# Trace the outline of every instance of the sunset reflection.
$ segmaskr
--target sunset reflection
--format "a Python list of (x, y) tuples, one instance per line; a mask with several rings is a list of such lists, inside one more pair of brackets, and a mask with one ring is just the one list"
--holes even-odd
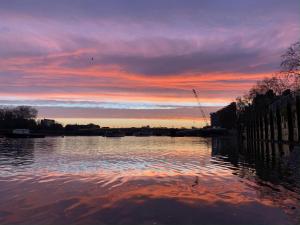
[[(0, 213), (4, 224), (21, 224), (25, 217), (29, 223), (37, 220), (55, 223), (63, 220), (69, 224), (92, 224), (101, 221), (105, 224), (125, 223), (138, 224), (142, 221), (155, 222), (166, 224), (175, 224), (179, 221), (185, 221), (188, 216), (193, 217), (193, 222), (222, 222), (221, 217), (213, 217), (212, 213), (217, 211), (224, 212), (223, 218), (228, 219), (228, 224), (237, 224), (241, 221), (270, 224), (283, 224), (291, 218), (296, 218), (297, 209), (292, 211), (291, 207), (298, 207), (298, 195), (282, 186), (275, 186), (256, 177), (253, 173), (253, 169), (242, 165), (236, 166), (227, 162), (225, 157), (211, 156), (211, 140), (195, 138), (174, 138), (166, 137), (140, 138), (128, 137), (120, 139), (114, 139), (94, 137), (67, 137), (63, 138), (48, 138), (44, 140), (30, 140), (16, 141), (2, 140), (1, 145), (16, 149), (22, 145), (26, 153), (22, 155), (5, 154), (1, 153), (0, 158), (2, 170), (0, 183), (2, 188)], [(28, 153), (33, 154), (33, 160), (28, 161)], [(234, 215), (244, 215), (235, 219)], [(24, 164), (20, 160), (29, 162)], [(55, 216), (49, 218), (50, 214)]]

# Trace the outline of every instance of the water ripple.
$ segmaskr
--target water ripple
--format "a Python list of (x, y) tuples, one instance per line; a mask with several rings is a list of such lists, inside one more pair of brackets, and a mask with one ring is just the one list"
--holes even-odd
[[(43, 139), (0, 139), (0, 224), (20, 224), (26, 219), (29, 224), (45, 223), (50, 224), (95, 224), (99, 219), (104, 224), (121, 224), (124, 220), (137, 224), (149, 221), (155, 221), (167, 224), (174, 224), (179, 221), (193, 222), (197, 224), (206, 219), (212, 223), (218, 224), (225, 220), (220, 217), (226, 217), (230, 224), (239, 224), (243, 221), (247, 221), (253, 224), (282, 224), (282, 220), (293, 224), (299, 217), (299, 195), (299, 174), (289, 172), (289, 169), (283, 169), (286, 164), (263, 162), (263, 164), (256, 164), (242, 157), (238, 158), (229, 152), (223, 153), (223, 149), (215, 149), (211, 139), (191, 138), (149, 137), (142, 138), (129, 137), (118, 139), (113, 139), (98, 137), (75, 137), (55, 138), (51, 137)], [(293, 162), (291, 169), (299, 172), (298, 164)], [(217, 212), (228, 212), (219, 216)], [(231, 215), (240, 214), (239, 219)], [(181, 219), (192, 217), (191, 221)], [(149, 214), (152, 219), (144, 217)], [(167, 210), (173, 210), (171, 215)], [(162, 219), (169, 217), (169, 221)]]

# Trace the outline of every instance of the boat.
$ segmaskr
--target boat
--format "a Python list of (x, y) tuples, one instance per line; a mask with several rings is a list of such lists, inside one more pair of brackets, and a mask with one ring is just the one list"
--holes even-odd
[(16, 129), (12, 130), (12, 132), (4, 134), (5, 137), (10, 138), (44, 138), (45, 136), (46, 135), (35, 133), (31, 133), (29, 129)]

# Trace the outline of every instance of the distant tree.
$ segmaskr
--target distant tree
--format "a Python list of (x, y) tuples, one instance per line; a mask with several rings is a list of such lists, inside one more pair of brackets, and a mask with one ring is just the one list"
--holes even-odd
[(270, 91), (271, 91), (275, 94), (278, 95), (282, 94), (283, 91), (287, 89), (287, 86), (285, 85), (283, 80), (282, 80), (278, 77), (272, 76), (274, 77), (269, 78), (265, 78), (262, 80), (257, 82), (248, 92), (248, 93), (243, 96), (236, 99), (237, 104), (237, 108), (238, 110), (242, 110), (253, 103), (254, 99), (260, 96), (264, 95)]
[(86, 125), (72, 124), (68, 124), (65, 126), (65, 130), (69, 131), (80, 130), (85, 130), (83, 129), (87, 130), (98, 129), (101, 127), (98, 125), (96, 125), (92, 123)]
[(298, 41), (290, 46), (287, 50), (282, 56), (281, 69), (280, 73), (282, 77), (284, 77), (286, 84), (290, 85), (289, 89), (293, 90), (298, 89), (300, 88), (300, 41)]
[(248, 95), (245, 95), (241, 97), (242, 96), (240, 96), (236, 98), (237, 110), (238, 112), (242, 112), (246, 110), (246, 109), (251, 103), (252, 102), (248, 99)]
[(38, 112), (36, 109), (30, 106), (20, 106), (16, 107), (13, 111), (14, 115), (15, 113), (16, 118), (21, 119), (28, 120), (32, 119), (36, 119)]
[(279, 75), (279, 74), (274, 76), (273, 76), (270, 78), (264, 78), (263, 80), (259, 81), (257, 81), (256, 85), (250, 89), (249, 93), (249, 97), (250, 99), (254, 99), (257, 95), (263, 95), (267, 93), (267, 92), (271, 90), (277, 95), (281, 95), (285, 90), (290, 89), (291, 89), (290, 83), (286, 80), (286, 78)]
[(255, 99), (261, 101), (264, 95), (269, 100), (275, 97), (274, 95), (282, 95), (286, 90), (290, 90), (294, 91), (300, 89), (300, 42), (291, 45), (287, 50), (282, 56), (281, 71), (277, 73), (273, 76), (269, 78), (265, 78), (257, 82), (248, 92), (248, 93), (243, 96), (236, 99), (237, 107), (238, 111), (243, 111), (248, 106), (255, 102)]
[(35, 119), (37, 115), (37, 111), (36, 109), (29, 106), (20, 106), (18, 107), (12, 108), (8, 107), (4, 107), (0, 108), (0, 128), (6, 129), (23, 128), (27, 128), (32, 129), (36, 128), (36, 123)]
[(290, 46), (287, 50), (282, 56), (282, 61), (281, 65), (282, 71), (291, 75), (300, 75), (300, 41), (298, 41)]

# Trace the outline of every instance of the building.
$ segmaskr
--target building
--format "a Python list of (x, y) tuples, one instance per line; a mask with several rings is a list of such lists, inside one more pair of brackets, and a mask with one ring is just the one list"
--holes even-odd
[(217, 127), (229, 129), (233, 129), (236, 127), (237, 117), (236, 108), (236, 104), (237, 103), (233, 102), (232, 103), (216, 112), (210, 114), (211, 124), (212, 127)]
[(214, 127), (219, 127), (219, 123), (218, 116), (216, 112), (212, 113), (210, 113), (211, 126)]
[(49, 119), (42, 119), (41, 122), (42, 127), (50, 127), (54, 125), (55, 125), (55, 120)]
[(240, 113), (238, 120), (238, 130), (240, 135), (242, 139), (249, 143), (253, 141), (265, 141), (288, 142), (292, 143), (295, 142), (299, 143), (300, 139), (300, 91), (292, 92), (286, 91), (280, 96), (276, 96), (271, 98), (267, 95), (263, 96), (259, 96), (260, 99), (246, 109), (244, 112)]

